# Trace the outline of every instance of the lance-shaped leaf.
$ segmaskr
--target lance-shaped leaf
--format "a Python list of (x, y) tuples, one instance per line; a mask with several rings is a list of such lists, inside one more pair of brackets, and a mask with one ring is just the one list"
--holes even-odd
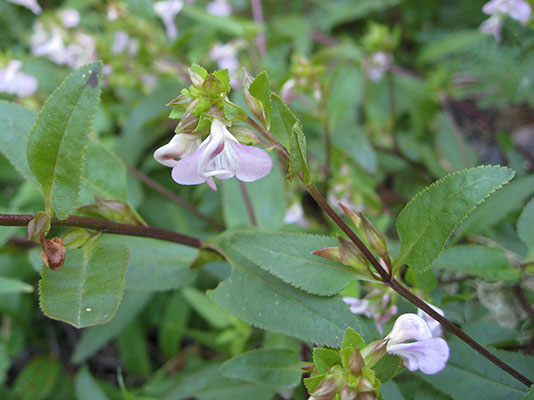
[(306, 156), (307, 149), (306, 146), (306, 139), (303, 132), (301, 123), (298, 120), (293, 126), (290, 138), (290, 145), (289, 176), (293, 177), (299, 173), (303, 173), (303, 180), (305, 184), (309, 183), (310, 179)]
[(325, 247), (338, 245), (338, 240), (323, 236), (292, 233), (262, 232), (237, 232), (231, 239), (233, 248), (242, 255), (265, 270), (281, 279), (285, 282), (303, 290), (318, 295), (328, 296), (336, 294), (346, 287), (355, 278), (353, 269), (340, 263), (312, 254), (312, 251)]
[(464, 170), (448, 175), (425, 189), (413, 198), (401, 212), (396, 225), (401, 244), (401, 251), (394, 263), (396, 267), (406, 263), (415, 269), (421, 271), (429, 267), (436, 259), (441, 252), (447, 240), (459, 224), (488, 196), (510, 180), (515, 173), (507, 168), (496, 166), (483, 166), (475, 168)]
[(27, 149), (28, 164), (33, 174), (41, 185), (46, 202), (46, 208), (49, 213), (53, 210), (60, 219), (66, 218), (72, 211), (77, 201), (84, 164), (84, 157), (88, 141), (88, 137), (97, 108), (100, 92), (100, 84), (99, 73), (102, 65), (99, 61), (85, 66), (68, 76), (49, 98), (43, 107), (29, 135)]
[(220, 284), (210, 295), (212, 299), (240, 319), (257, 327), (295, 337), (321, 345), (336, 347), (341, 345), (343, 336), (347, 327), (351, 326), (365, 337), (370, 337), (374, 329), (364, 323), (362, 319), (352, 314), (339, 297), (323, 297), (312, 295), (289, 285), (258, 267), (240, 254), (234, 249), (231, 241), (225, 239), (227, 235), (212, 239), (210, 245), (220, 250), (232, 265), (232, 275)]
[(33, 292), (33, 286), (30, 285), (20, 280), (6, 277), (0, 277), (0, 294), (15, 293), (23, 292), (25, 293), (29, 293)]
[(295, 351), (287, 349), (256, 349), (237, 356), (227, 361), (221, 365), (220, 370), (222, 374), (228, 377), (280, 388), (289, 388), (297, 386), (300, 382), (303, 371), (299, 359), (299, 355)]
[(113, 317), (120, 303), (123, 293), (126, 269), (129, 257), (127, 247), (121, 244), (106, 243), (105, 239), (97, 237), (89, 241), (80, 249), (72, 249), (67, 251), (65, 263), (59, 270), (53, 271), (46, 267), (42, 268), (42, 278), (39, 285), (40, 299), (40, 305), (43, 312), (51, 318), (66, 322), (78, 328), (109, 322)]

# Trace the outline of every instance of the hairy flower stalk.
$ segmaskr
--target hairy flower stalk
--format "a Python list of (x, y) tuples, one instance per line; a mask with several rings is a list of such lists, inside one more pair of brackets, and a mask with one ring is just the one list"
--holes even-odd
[[(269, 174), (273, 165), (271, 158), (265, 150), (256, 147), (243, 145), (232, 135), (223, 122), (218, 119), (214, 118), (212, 122), (209, 136), (198, 146), (198, 139), (189, 140), (185, 134), (176, 135), (170, 143), (157, 150), (154, 155), (157, 161), (167, 166), (173, 167), (172, 177), (177, 183), (185, 185), (194, 185), (206, 182), (213, 190), (218, 190), (213, 178), (225, 180), (234, 177), (245, 182), (251, 182), (262, 178)], [(182, 157), (179, 161), (173, 159), (177, 157)]]

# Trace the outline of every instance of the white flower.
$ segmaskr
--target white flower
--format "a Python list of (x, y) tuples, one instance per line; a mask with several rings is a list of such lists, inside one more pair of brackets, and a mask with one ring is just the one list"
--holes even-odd
[(174, 20), (176, 16), (181, 10), (184, 4), (182, 0), (169, 0), (165, 1), (161, 1), (154, 4), (154, 10), (157, 15), (161, 18), (166, 28), (167, 36), (172, 40), (176, 39), (178, 35), (178, 30), (175, 24)]
[(137, 56), (139, 47), (139, 42), (135, 39), (131, 38), (124, 30), (119, 30), (114, 33), (114, 42), (112, 48), (112, 53), (117, 54), (122, 53), (126, 48), (128, 51), (128, 55), (132, 57)]
[(393, 354), (400, 356), (403, 360), (406, 367), (411, 371), (419, 370), (426, 374), (434, 374), (439, 372), (445, 367), (449, 357), (449, 348), (445, 340), (439, 337), (434, 337), (430, 328), (423, 318), (411, 313), (407, 313), (400, 316), (396, 321), (392, 330), (386, 338), (387, 342), (387, 352)]
[(65, 46), (60, 31), (57, 27), (53, 28), (52, 33), (47, 32), (41, 23), (37, 23), (35, 26), (34, 33), (31, 39), (31, 50), (33, 55), (38, 56), (45, 56), (57, 64), (70, 64), (74, 61), (72, 55)]
[(490, 17), (480, 25), (479, 30), (480, 32), (493, 35), (498, 43), (501, 41), (501, 30), (504, 19), (507, 15), (525, 25), (529, 20), (531, 12), (531, 7), (525, 0), (491, 0), (483, 6), (482, 11), (486, 14), (490, 15)]
[(197, 150), (201, 143), (200, 136), (196, 134), (176, 134), (169, 143), (156, 150), (153, 157), (160, 163), (169, 167), (173, 167), (179, 162), (175, 159), (190, 155)]
[(29, 9), (35, 14), (40, 14), (42, 10), (37, 1), (38, 0), (6, 0), (8, 1), (15, 4), (23, 6)]
[(27, 97), (32, 95), (36, 92), (38, 85), (36, 78), (21, 72), (22, 66), (22, 62), (17, 60), (12, 60), (5, 69), (0, 69), (0, 92), (3, 92), (15, 95), (21, 97)]
[(208, 13), (214, 15), (224, 17), (231, 15), (232, 9), (231, 5), (225, 0), (215, 0), (207, 4), (206, 9)]
[(67, 8), (60, 11), (59, 14), (62, 23), (65, 27), (70, 28), (76, 27), (79, 24), (80, 20), (80, 16), (79, 12), (75, 9), (71, 8)]
[[(425, 320), (431, 331), (434, 337), (438, 337), (442, 336), (443, 331), (440, 323), (421, 309), (418, 309), (417, 315)], [(432, 309), (442, 316), (446, 315), (442, 312), (444, 311), (439, 308), (431, 304), (427, 303)]]
[[(270, 173), (273, 164), (269, 154), (262, 149), (256, 147), (243, 145), (231, 134), (223, 123), (217, 119), (213, 119), (209, 135), (192, 154), (186, 155), (174, 164), (171, 160), (167, 165), (173, 164), (172, 177), (177, 183), (187, 185), (194, 185), (206, 182), (213, 190), (217, 190), (213, 177), (225, 180), (236, 176), (240, 181), (251, 182), (262, 178)], [(182, 145), (179, 149), (184, 150)]]
[(392, 59), (391, 55), (382, 51), (374, 53), (368, 57), (364, 58), (362, 64), (367, 75), (369, 79), (375, 82), (379, 82), (383, 77), (386, 71), (391, 67)]

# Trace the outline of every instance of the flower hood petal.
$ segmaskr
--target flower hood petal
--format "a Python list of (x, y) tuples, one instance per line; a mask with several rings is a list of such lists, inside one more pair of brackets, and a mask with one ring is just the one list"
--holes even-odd
[(388, 343), (387, 348), (388, 353), (394, 354), (400, 356), (403, 360), (406, 367), (411, 371), (419, 370), (426, 374), (434, 374), (439, 372), (445, 367), (449, 357), (449, 348), (446, 342), (441, 338), (430, 338), (411, 343), (394, 344)]

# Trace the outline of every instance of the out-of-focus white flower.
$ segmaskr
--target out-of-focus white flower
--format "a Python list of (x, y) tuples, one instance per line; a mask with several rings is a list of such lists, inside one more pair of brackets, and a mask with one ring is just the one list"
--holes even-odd
[(391, 54), (381, 51), (373, 53), (369, 56), (364, 58), (362, 62), (363, 67), (365, 72), (369, 79), (375, 82), (379, 82), (383, 77), (385, 73), (391, 66), (392, 62), (392, 58)]
[(182, 0), (168, 0), (164, 1), (160, 1), (154, 4), (154, 10), (157, 15), (161, 18), (165, 26), (168, 37), (172, 40), (176, 39), (178, 35), (178, 29), (175, 24), (174, 20), (176, 16), (182, 9), (184, 4)]
[(94, 39), (92, 36), (79, 31), (75, 35), (75, 42), (68, 46), (67, 50), (72, 54), (73, 61), (70, 65), (71, 67), (78, 68), (81, 66), (93, 61), (96, 59), (96, 44)]
[(524, 25), (528, 22), (531, 12), (531, 7), (525, 0), (491, 0), (483, 6), (482, 11), (490, 17), (480, 25), (479, 30), (481, 33), (492, 34), (497, 42), (500, 42), (502, 38), (501, 31), (503, 22), (505, 17), (509, 16)]
[(117, 54), (121, 53), (126, 49), (128, 50), (128, 54), (132, 57), (137, 55), (139, 47), (139, 42), (135, 39), (130, 37), (126, 32), (122, 30), (117, 30), (114, 35), (114, 42), (112, 48), (112, 53)]
[(231, 15), (232, 9), (231, 5), (225, 0), (215, 0), (209, 3), (208, 3), (206, 7), (206, 11), (210, 14), (218, 16), (225, 17)]
[(57, 64), (63, 65), (64, 64), (71, 65), (74, 61), (72, 53), (65, 47), (60, 31), (58, 27), (53, 28), (51, 34), (45, 30), (44, 26), (39, 22), (34, 25), (34, 33), (31, 39), (31, 50), (33, 55), (38, 56), (45, 56)]
[(407, 313), (400, 316), (396, 321), (392, 330), (386, 338), (387, 342), (387, 353), (394, 354), (400, 356), (403, 360), (406, 367), (411, 371), (419, 370), (426, 374), (434, 374), (439, 372), (445, 367), (449, 357), (449, 348), (445, 340), (439, 337), (434, 337), (430, 328), (423, 318), (411, 313)]
[(140, 78), (143, 83), (149, 91), (153, 90), (156, 86), (157, 82), (157, 77), (154, 75), (148, 74), (144, 74), (140, 76)]
[(230, 82), (232, 87), (235, 87), (240, 83), (235, 73), (239, 70), (240, 66), (237, 56), (238, 50), (241, 45), (238, 41), (234, 43), (230, 43), (224, 44), (218, 43), (214, 45), (211, 49), (209, 54), (211, 59), (217, 63), (219, 69), (228, 69), (230, 77)]
[(26, 74), (21, 71), (22, 67), (22, 62), (17, 60), (12, 60), (5, 69), (0, 69), (0, 92), (12, 94), (21, 97), (27, 97), (32, 95), (37, 91), (38, 83), (35, 77)]
[(308, 226), (309, 224), (308, 220), (305, 217), (303, 208), (301, 202), (296, 202), (286, 209), (286, 212), (284, 218), (284, 224), (296, 224), (302, 226)]
[(157, 149), (154, 154), (154, 159), (163, 165), (170, 167), (174, 167), (178, 163), (177, 158), (181, 158), (191, 154), (197, 150), (201, 143), (200, 135), (196, 134), (176, 134), (169, 143)]
[(80, 20), (80, 16), (79, 12), (75, 9), (71, 8), (65, 8), (67, 9), (63, 9), (59, 12), (59, 16), (63, 25), (68, 28), (72, 28), (77, 26), (79, 24)]
[(42, 10), (37, 1), (38, 0), (6, 0), (8, 1), (15, 4), (23, 6), (29, 9), (35, 14), (40, 14)]
[(108, 7), (107, 12), (107, 18), (109, 21), (113, 21), (117, 20), (120, 14), (118, 9), (117, 8), (114, 4), (110, 4)]

